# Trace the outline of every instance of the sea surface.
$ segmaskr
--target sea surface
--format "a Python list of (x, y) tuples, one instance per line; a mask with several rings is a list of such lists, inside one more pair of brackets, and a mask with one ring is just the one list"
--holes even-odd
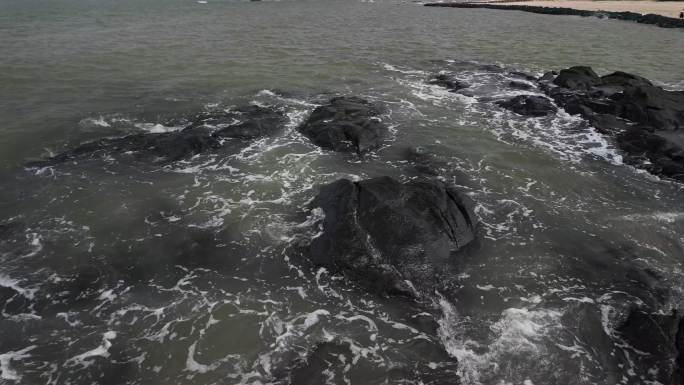
[[(667, 367), (654, 367), (643, 353), (623, 340), (614, 328), (630, 309), (647, 303), (665, 314), (684, 305), (684, 187), (625, 164), (615, 144), (581, 120), (562, 111), (543, 118), (525, 118), (499, 108), (494, 101), (510, 96), (540, 91), (510, 88), (513, 70), (536, 75), (574, 65), (590, 65), (601, 75), (618, 70), (639, 74), (669, 89), (684, 89), (684, 32), (620, 21), (485, 10), (428, 8), (412, 2), (301, 1), (57, 0), (0, 0), (0, 290), (0, 384), (288, 384), (292, 373), (326, 341), (339, 347), (338, 362), (322, 363), (321, 384), (414, 384), (427, 381), (431, 371), (454, 367), (451, 379), (439, 383), (486, 384), (652, 384)], [(461, 260), (456, 298), (446, 299), (436, 292), (427, 312), (367, 292), (342, 277), (309, 265), (291, 250), (307, 230), (304, 209), (320, 185), (343, 177), (357, 179), (388, 175), (405, 181), (418, 175), (405, 153), (411, 146), (439, 161), (440, 177), (456, 185), (477, 203), (476, 213), (482, 225), (481, 248)], [(113, 155), (37, 169), (26, 164), (98, 138), (180, 130), (183, 121), (206, 111), (228, 110), (249, 103), (285, 110), (288, 120), (281, 134), (253, 141), (235, 153), (210, 152), (171, 164), (143, 164)], [(383, 107), (390, 132), (382, 148), (365, 158), (320, 149), (295, 130), (316, 106), (336, 95), (358, 95)], [(469, 91), (458, 95), (426, 82), (439, 71), (453, 73), (471, 85)], [(421, 317), (439, 326), (436, 334), (421, 326)], [(646, 289), (635, 284), (644, 277), (658, 285)]]

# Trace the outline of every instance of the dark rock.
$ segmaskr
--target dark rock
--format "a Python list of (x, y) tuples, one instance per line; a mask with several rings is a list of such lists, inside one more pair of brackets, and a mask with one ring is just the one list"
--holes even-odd
[(529, 95), (519, 95), (508, 100), (502, 101), (497, 101), (496, 104), (524, 116), (532, 116), (537, 117), (544, 116), (555, 113), (557, 109), (549, 99), (543, 96)]
[(676, 348), (675, 343), (679, 320), (676, 313), (668, 315), (653, 313), (638, 309), (634, 309), (629, 314), (625, 320), (618, 326), (617, 331), (635, 348), (641, 351), (655, 356), (668, 357), (672, 357), (676, 355)]
[(512, 88), (524, 90), (528, 90), (534, 87), (530, 84), (525, 82), (517, 81), (510, 81), (508, 85)]
[(524, 72), (518, 71), (510, 71), (509, 74), (523, 79), (529, 81), (535, 81), (540, 80), (535, 76)]
[(642, 353), (639, 358), (643, 366), (660, 369), (653, 374), (659, 383), (679, 383), (677, 379), (681, 374), (681, 367), (678, 367), (681, 351), (678, 339), (681, 335), (680, 325), (683, 318), (675, 311), (669, 314), (654, 313), (640, 309), (633, 309), (622, 323), (618, 326), (617, 331), (627, 343)]
[(573, 67), (562, 71), (552, 83), (558, 87), (548, 87), (544, 90), (568, 113), (581, 115), (601, 132), (615, 137), (618, 145), (624, 152), (625, 162), (647, 169), (653, 174), (684, 181), (684, 135), (681, 131), (684, 127), (684, 91), (668, 91), (654, 85), (648, 80), (642, 77), (622, 72), (616, 72), (599, 78), (589, 67)]
[(377, 107), (365, 100), (357, 97), (337, 97), (330, 100), (328, 104), (316, 108), (304, 124), (299, 127), (299, 131), (317, 145), (324, 148), (342, 152), (355, 152), (359, 154), (363, 154), (380, 146), (386, 129), (385, 125), (377, 118), (380, 113)]
[(672, 385), (680, 385), (684, 384), (684, 317), (680, 318), (677, 332), (675, 336), (675, 346), (677, 350), (677, 356), (675, 362), (675, 370), (673, 374)]
[(649, 84), (635, 85), (629, 84), (622, 87), (622, 92), (616, 93), (610, 96), (611, 102), (614, 106), (615, 111), (615, 115), (639, 124), (646, 126), (650, 126), (657, 130), (675, 130), (684, 129), (684, 92), (667, 91), (655, 86)]
[(634, 165), (644, 168), (654, 175), (660, 175), (684, 182), (684, 148), (663, 136), (656, 133), (652, 133), (646, 130), (637, 128), (632, 128), (618, 134), (616, 138), (619, 146), (625, 153), (625, 162)]
[(310, 258), (316, 264), (346, 275), (377, 292), (387, 294), (415, 295), (414, 290), (405, 280), (412, 280), (421, 284), (427, 279), (434, 280), (436, 275), (430, 272), (450, 262), (451, 255), (474, 240), (476, 219), (472, 212), (469, 199), (441, 182), (433, 180), (423, 180), (401, 183), (389, 177), (380, 177), (359, 182), (342, 179), (322, 187), (318, 195), (311, 204), (311, 208), (321, 208), (324, 215), (321, 224), (323, 233), (312, 240), (310, 247)]
[(441, 86), (445, 88), (450, 91), (454, 92), (471, 86), (469, 84), (454, 77), (446, 74), (438, 74), (428, 80), (429, 84)]
[(30, 310), (31, 302), (30, 298), (29, 298), (14, 288), (9, 286), (5, 286), (0, 283), (0, 314), (11, 314), (15, 315), (27, 312)]
[(602, 85), (617, 86), (621, 86), (623, 87), (628, 85), (633, 86), (653, 86), (653, 84), (648, 80), (642, 77), (620, 71), (618, 71), (611, 74), (601, 77), (601, 81)]
[(73, 161), (103, 157), (108, 155), (129, 154), (137, 160), (164, 163), (173, 162), (212, 149), (220, 147), (218, 140), (204, 131), (192, 129), (187, 129), (178, 132), (155, 134), (139, 134), (129, 135), (121, 138), (103, 139), (87, 143), (43, 161), (29, 163), (28, 167), (43, 167)]
[(561, 87), (573, 90), (582, 89), (587, 89), (599, 84), (601, 80), (597, 74), (589, 67), (577, 66), (561, 70), (558, 76), (553, 81), (554, 84)]
[(283, 114), (278, 110), (256, 106), (245, 106), (232, 111), (225, 112), (201, 114), (187, 127), (179, 131), (163, 133), (146, 133), (129, 135), (119, 138), (107, 138), (87, 143), (45, 160), (29, 163), (28, 167), (43, 167), (73, 161), (117, 155), (128, 155), (133, 158), (140, 161), (165, 164), (181, 160), (207, 151), (219, 149), (222, 145), (221, 138), (251, 139), (276, 133), (281, 128), (285, 121)]
[(285, 123), (286, 119), (282, 112), (276, 109), (263, 107), (255, 105), (249, 105), (225, 112), (206, 114), (192, 126), (200, 125), (220, 128), (213, 134), (218, 137), (228, 138), (251, 139), (273, 135), (280, 131)]
[(551, 71), (544, 73), (540, 79), (538, 79), (542, 82), (548, 82), (553, 81), (558, 74), (558, 72), (554, 71)]

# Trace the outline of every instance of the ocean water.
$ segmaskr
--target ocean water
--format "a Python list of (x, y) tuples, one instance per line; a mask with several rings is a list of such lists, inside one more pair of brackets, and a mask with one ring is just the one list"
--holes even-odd
[[(647, 306), (664, 314), (684, 304), (684, 187), (625, 164), (612, 140), (563, 110), (550, 117), (524, 118), (496, 107), (495, 100), (522, 93), (541, 93), (510, 88), (514, 70), (537, 74), (574, 65), (590, 65), (601, 74), (618, 70), (640, 74), (667, 88), (684, 89), (684, 39), (681, 31), (595, 18), (561, 17), (486, 10), (434, 9), (410, 2), (300, 1), (263, 2), (150, 0), (2, 0), (0, 4), (0, 290), (0, 383), (13, 384), (353, 384), (655, 384), (668, 369), (625, 341), (615, 328), (632, 307)], [(325, 269), (311, 267), (294, 249), (299, 240), (316, 235), (304, 210), (319, 185), (344, 177), (355, 179), (386, 175), (407, 180), (419, 174), (405, 152), (416, 145), (433, 159), (442, 178), (457, 185), (477, 202), (476, 213), (482, 224), (481, 247), (458, 260), (454, 288), (421, 305), (375, 296)], [(253, 141), (234, 152), (213, 151), (168, 165), (135, 162), (113, 155), (43, 168), (26, 167), (27, 163), (99, 138), (179, 130), (182, 122), (204, 111), (228, 110), (250, 103), (281, 108), (288, 118), (281, 134)], [(383, 147), (367, 158), (321, 150), (295, 130), (309, 113), (333, 95), (358, 95), (384, 107), (382, 119), (391, 129)], [(466, 94), (450, 93), (426, 81), (441, 70), (452, 73), (472, 85)], [(320, 352), (328, 352), (314, 376), (297, 378), (293, 373)]]

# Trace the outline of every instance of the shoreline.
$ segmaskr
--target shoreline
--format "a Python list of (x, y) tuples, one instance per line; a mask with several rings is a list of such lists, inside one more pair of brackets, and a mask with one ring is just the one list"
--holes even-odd
[(612, 12), (632, 12), (644, 15), (649, 14), (654, 14), (677, 19), (684, 6), (684, 1), (665, 1), (643, 0), (492, 0), (486, 2), (504, 5), (515, 5), (538, 6), (554, 7), (571, 8), (580, 10)]
[[(423, 6), (434, 7), (442, 7), (455, 8), (508, 10), (521, 11), (540, 14), (555, 15), (569, 15), (587, 17), (595, 17), (629, 21), (636, 22), (642, 24), (649, 24), (664, 28), (684, 28), (684, 19), (680, 19), (651, 13), (645, 14), (629, 11), (614, 11), (581, 9), (559, 6), (561, 7), (548, 6), (556, 3), (561, 5), (579, 3), (579, 1), (525, 1), (521, 4), (508, 2), (504, 3), (476, 2), (454, 3), (427, 3)], [(580, 3), (622, 3), (618, 1), (612, 1), (590, 2), (583, 1)], [(684, 6), (684, 3), (677, 2), (678, 6), (680, 5)], [(530, 4), (545, 4), (543, 5), (528, 5)]]

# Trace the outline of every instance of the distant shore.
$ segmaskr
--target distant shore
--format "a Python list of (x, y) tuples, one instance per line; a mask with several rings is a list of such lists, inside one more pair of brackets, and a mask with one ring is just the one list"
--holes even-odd
[(615, 1), (567, 0), (535, 0), (531, 1), (486, 1), (427, 3), (426, 6), (439, 7), (468, 8), (480, 8), (506, 10), (515, 10), (542, 14), (589, 16), (632, 21), (645, 24), (652, 24), (660, 27), (671, 28), (684, 28), (684, 19), (679, 19), (679, 13), (684, 7), (684, 1), (652, 1), (646, 0), (642, 1), (634, 0)]
[(681, 11), (684, 7), (684, 1), (671, 1), (625, 0), (613, 1), (609, 0), (605, 1), (579, 0), (535, 0), (531, 1), (521, 1), (497, 2), (497, 4), (508, 5), (519, 5), (568, 8), (592, 11), (627, 12), (632, 12), (644, 15), (649, 14), (654, 14), (674, 18), (678, 18)]

